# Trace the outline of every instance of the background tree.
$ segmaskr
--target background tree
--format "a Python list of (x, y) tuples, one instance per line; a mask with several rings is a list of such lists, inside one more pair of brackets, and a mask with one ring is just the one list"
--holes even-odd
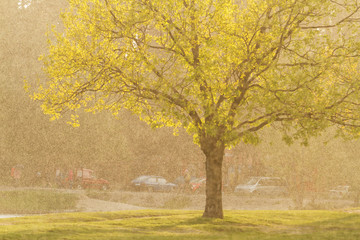
[(152, 130), (136, 117), (124, 110), (117, 120), (105, 112), (95, 116), (78, 112), (82, 119), (82, 128), (77, 128), (49, 121), (48, 117), (43, 115), (37, 103), (30, 100), (28, 96), (24, 91), (24, 75), (31, 79), (43, 76), (41, 62), (37, 61), (38, 56), (46, 50), (46, 38), (44, 34), (52, 25), (59, 25), (60, 19), (59, 12), (68, 5), (66, 0), (33, 0), (29, 1), (3, 0), (0, 6), (0, 61), (0, 123), (0, 185), (11, 184), (11, 168), (16, 165), (23, 165), (25, 173), (23, 183), (30, 186), (38, 183), (30, 180), (36, 179), (36, 172), (40, 170), (43, 176), (54, 182), (56, 168), (84, 167), (91, 168), (97, 172), (98, 176), (106, 178), (115, 186), (121, 188), (131, 180), (141, 174), (159, 174), (171, 181), (180, 174), (181, 163), (187, 161), (198, 161), (203, 160), (200, 150), (190, 141), (191, 137), (180, 131), (178, 137), (173, 136), (172, 130), (168, 128)]
[(360, 169), (359, 152), (359, 141), (351, 141), (353, 142), (348, 142), (341, 144), (332, 144), (332, 150), (337, 149), (337, 154), (333, 153), (337, 158), (335, 161), (329, 162), (332, 167), (332, 172), (335, 178), (333, 182), (337, 183), (337, 185), (346, 185), (350, 186), (350, 196), (354, 201), (354, 206), (357, 207), (359, 206), (360, 196), (360, 177), (358, 173)]
[[(42, 4), (35, 0), (26, 2), (31, 3), (25, 10), (23, 7), (24, 2), (19, 1), (5, 0), (0, 7), (0, 25), (1, 29), (0, 42), (1, 59), (0, 74), (0, 103), (1, 107), (0, 118), (1, 123), (0, 130), (0, 159), (2, 166), (0, 179), (3, 180), (10, 177), (10, 171), (11, 167), (17, 164), (27, 165), (27, 163), (34, 167), (33, 172), (38, 166), (34, 152), (38, 152), (38, 156), (45, 157), (44, 162), (48, 162), (47, 156), (43, 148), (49, 144), (44, 138), (44, 130), (50, 128), (56, 124), (49, 124), (49, 121), (43, 118), (41, 112), (36, 105), (29, 101), (28, 97), (23, 91), (23, 85), (24, 75), (35, 79), (36, 73), (35, 68), (40, 68), (41, 64), (35, 60), (46, 44), (46, 38), (43, 33), (46, 31), (46, 23), (41, 20), (46, 19), (55, 24), (59, 19), (57, 12), (64, 6), (64, 2), (54, 4), (52, 3)], [(41, 7), (49, 7), (49, 11), (42, 11)], [(56, 153), (60, 150), (51, 149)]]
[[(358, 203), (359, 192), (360, 194), (358, 172), (360, 167), (359, 156), (359, 141), (348, 141), (340, 139), (332, 139), (334, 129), (330, 129), (320, 136), (310, 140), (308, 146), (304, 146), (297, 142), (289, 146), (282, 142), (280, 135), (273, 131), (266, 133), (263, 141), (258, 148), (258, 150), (268, 175), (275, 176), (280, 176), (286, 180), (289, 188), (289, 192), (291, 197), (294, 201), (296, 208), (301, 209), (312, 205), (316, 206), (316, 200), (329, 197), (329, 190), (333, 189), (337, 186), (350, 186), (350, 194), (344, 197), (353, 199), (355, 207)], [(309, 206), (306, 205), (308, 199), (311, 201)]]
[(346, 146), (346, 142), (338, 140), (332, 140), (333, 133), (326, 132), (320, 136), (310, 140), (307, 146), (302, 146), (300, 142), (296, 142), (292, 145), (288, 145), (281, 141), (281, 136), (275, 132), (267, 132), (264, 142), (260, 145), (259, 149), (262, 155), (263, 163), (266, 166), (268, 175), (280, 176), (286, 180), (290, 196), (292, 198), (297, 209), (303, 209), (306, 198), (310, 198), (312, 204), (320, 197), (324, 197), (329, 189), (333, 188), (338, 184), (344, 184), (343, 177), (344, 177), (341, 165), (345, 166), (349, 164), (346, 155), (342, 149)]
[(259, 141), (257, 132), (266, 126), (275, 125), (281, 129), (287, 141), (298, 138), (305, 139), (336, 123), (345, 127), (338, 134), (352, 133), (359, 134), (359, 62), (358, 15), (360, 6), (358, 1), (297, 0), (255, 0), (243, 1), (221, 0), (187, 0), (183, 1), (135, 0), (121, 2), (113, 0), (69, 0), (70, 6), (62, 15), (64, 31), (55, 32), (49, 44), (49, 54), (43, 58), (47, 77), (33, 98), (43, 102), (42, 109), (54, 119), (59, 118), (63, 112), (70, 111), (73, 125), (78, 126), (77, 111), (81, 106), (91, 113), (109, 109), (116, 115), (123, 108), (129, 109), (154, 127), (164, 126), (183, 127), (192, 135), (206, 157), (206, 203), (204, 217), (223, 218), (222, 203), (222, 166), (224, 150), (241, 142), (252, 143)]

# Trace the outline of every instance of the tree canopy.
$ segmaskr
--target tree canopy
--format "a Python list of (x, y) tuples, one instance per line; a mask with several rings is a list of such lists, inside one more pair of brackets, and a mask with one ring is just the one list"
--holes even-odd
[[(350, 133), (358, 137), (360, 124), (359, 67), (360, 46), (359, 35), (359, 15), (360, 3), (356, 0), (331, 1), (327, 0), (251, 0), (244, 1), (226, 0), (171, 0), (167, 1), (153, 0), (69, 0), (70, 6), (62, 15), (64, 30), (54, 30), (54, 36), (49, 38), (49, 53), (42, 57), (47, 75), (45, 82), (32, 97), (41, 101), (44, 113), (49, 114), (56, 120), (63, 112), (70, 111), (73, 125), (78, 125), (76, 110), (83, 108), (94, 113), (103, 110), (109, 110), (116, 114), (123, 108), (130, 109), (154, 127), (165, 126), (183, 127), (194, 136), (194, 141), (199, 144), (207, 159), (207, 212), (217, 209), (221, 199), (211, 205), (209, 196), (221, 195), (221, 175), (216, 169), (221, 168), (224, 148), (234, 146), (240, 142), (253, 143), (259, 141), (257, 131), (273, 124), (283, 131), (286, 140), (290, 141), (294, 138), (305, 139), (334, 124), (340, 126), (339, 133)], [(222, 210), (214, 214), (203, 214), (212, 217), (222, 217)]]

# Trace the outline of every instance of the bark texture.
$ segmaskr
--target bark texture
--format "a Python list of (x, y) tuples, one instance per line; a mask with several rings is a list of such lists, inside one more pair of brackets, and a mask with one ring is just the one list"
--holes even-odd
[(206, 201), (205, 210), (202, 217), (213, 218), (223, 218), (222, 197), (222, 167), (224, 151), (225, 148), (223, 144), (217, 144), (220, 142), (214, 141), (209, 141), (207, 144), (203, 144), (202, 149), (206, 157)]

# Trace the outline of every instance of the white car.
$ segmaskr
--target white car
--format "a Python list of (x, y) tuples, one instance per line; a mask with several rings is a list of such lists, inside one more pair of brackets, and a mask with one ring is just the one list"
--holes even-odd
[(350, 194), (350, 186), (344, 185), (340, 185), (338, 186), (333, 189), (329, 190), (330, 194), (330, 197), (333, 198), (344, 198), (349, 196)]
[(285, 181), (280, 178), (276, 177), (253, 177), (245, 184), (239, 185), (235, 188), (235, 192), (244, 194), (259, 195), (287, 195), (288, 193), (288, 189), (287, 189)]

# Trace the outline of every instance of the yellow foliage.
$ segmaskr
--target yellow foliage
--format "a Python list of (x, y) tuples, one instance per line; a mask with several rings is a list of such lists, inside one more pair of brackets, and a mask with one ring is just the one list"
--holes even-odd
[[(49, 41), (49, 54), (38, 57), (44, 64), (48, 80), (46, 86), (40, 85), (32, 97), (41, 101), (44, 113), (51, 115), (51, 119), (58, 119), (63, 111), (75, 112), (80, 108), (93, 113), (108, 109), (115, 115), (123, 108), (130, 109), (153, 127), (171, 126), (176, 128), (182, 126), (195, 136), (196, 141), (205, 136), (217, 136), (228, 146), (241, 142), (257, 142), (257, 135), (253, 133), (278, 121), (284, 122), (284, 128), (295, 127), (303, 136), (310, 135), (313, 129), (320, 130), (334, 123), (350, 123), (358, 126), (359, 113), (355, 111), (359, 105), (359, 57), (359, 40), (353, 37), (360, 29), (357, 22), (352, 23), (347, 16), (356, 11), (357, 5), (347, 1), (346, 10), (333, 2), (325, 0), (290, 1), (284, 0), (258, 0), (238, 1), (228, 0), (162, 1), (70, 0), (70, 6), (62, 15), (65, 31), (59, 32), (53, 27), (52, 32), (56, 40)], [(79, 126), (78, 115), (72, 115), (69, 124)], [(328, 16), (339, 19), (339, 23), (329, 27)]]

